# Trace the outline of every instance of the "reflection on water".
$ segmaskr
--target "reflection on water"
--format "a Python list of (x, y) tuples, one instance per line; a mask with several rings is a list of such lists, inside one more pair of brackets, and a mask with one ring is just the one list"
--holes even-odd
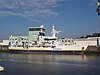
[(99, 75), (100, 73), (100, 67), (99, 69), (100, 63), (100, 55), (44, 55), (40, 54), (42, 55), (30, 54), (18, 54), (4, 53), (0, 53), (0, 65), (1, 65), (5, 66), (6, 70), (0, 74), (5, 75), (10, 75), (14, 74), (15, 75), (20, 75), (18, 74), (23, 75), (21, 74), (26, 75), (66, 75), (64, 74), (73, 75), (87, 75), (85, 74), (89, 75), (91, 74), (92, 75), (97, 75), (95, 74)]
[(50, 63), (54, 64), (58, 64), (59, 63), (60, 64), (65, 62), (65, 63), (69, 61), (70, 62), (74, 62), (72, 61), (76, 62), (87, 61), (87, 59), (85, 55), (43, 55), (29, 54), (8, 54), (7, 52), (7, 55), (3, 54), (2, 53), (2, 57), (6, 57), (4, 58), (2, 58), (1, 61), (8, 61), (21, 62), (34, 63), (43, 64), (41, 63), (45, 64), (43, 63), (49, 64), (47, 63), (52, 64)]

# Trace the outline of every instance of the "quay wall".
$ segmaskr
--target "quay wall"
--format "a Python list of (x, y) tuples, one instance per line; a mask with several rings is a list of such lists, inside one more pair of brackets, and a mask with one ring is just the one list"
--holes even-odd
[(4, 51), (8, 51), (8, 49), (9, 41), (7, 40), (0, 40), (0, 52)]
[(0, 48), (0, 52), (7, 51), (8, 51), (8, 45), (1, 45)]

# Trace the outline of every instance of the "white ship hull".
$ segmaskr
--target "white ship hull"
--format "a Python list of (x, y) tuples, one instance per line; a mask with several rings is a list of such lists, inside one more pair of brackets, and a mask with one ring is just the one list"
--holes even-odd
[(9, 47), (9, 49), (11, 52), (18, 53), (46, 53), (49, 54), (47, 53), (51, 54), (55, 53), (64, 54), (77, 53), (79, 54), (84, 52), (86, 50), (87, 46), (87, 45), (82, 46), (84, 45), (67, 45), (65, 46), (58, 46), (53, 48), (51, 47), (30, 47), (26, 48), (20, 47)]

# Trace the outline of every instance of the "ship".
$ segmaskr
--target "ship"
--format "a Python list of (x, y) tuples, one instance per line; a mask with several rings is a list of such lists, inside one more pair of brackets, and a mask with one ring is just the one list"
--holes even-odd
[[(72, 38), (68, 38), (68, 39), (63, 38), (59, 39), (56, 35), (56, 34), (61, 32), (62, 31), (58, 31), (56, 30), (54, 25), (52, 25), (51, 33), (52, 34), (48, 36), (48, 34), (47, 36), (45, 31), (47, 30), (44, 27), (44, 25), (42, 25), (38, 27), (28, 27), (28, 36), (15, 36), (11, 35), (9, 38), (9, 46), (8, 48), (10, 52), (17, 53), (35, 53), (42, 54), (40, 53), (51, 54), (83, 54), (88, 52), (92, 52), (90, 51), (89, 51), (88, 47), (93, 46), (91, 47), (95, 46), (97, 50), (97, 46), (100, 44), (97, 45), (97, 37), (96, 39), (92, 38), (92, 39), (89, 38), (83, 39), (82, 38), (80, 42), (80, 39), (76, 39), (76, 40)], [(93, 51), (94, 53), (94, 50)]]

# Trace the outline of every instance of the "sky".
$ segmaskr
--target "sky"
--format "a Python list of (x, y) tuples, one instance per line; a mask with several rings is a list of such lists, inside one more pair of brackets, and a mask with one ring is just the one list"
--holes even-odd
[(97, 0), (0, 0), (0, 39), (9, 39), (7, 38), (11, 35), (18, 36), (24, 35), (22, 36), (28, 35), (28, 27), (35, 26), (45, 25), (43, 26), (47, 29), (46, 30), (47, 35), (50, 35), (50, 33), (52, 25), (54, 25), (57, 30), (62, 32), (56, 35), (60, 38), (73, 38), (82, 36), (86, 36), (86, 35), (90, 34), (90, 35), (94, 33), (100, 33), (100, 27), (99, 18), (96, 11), (97, 5)]

